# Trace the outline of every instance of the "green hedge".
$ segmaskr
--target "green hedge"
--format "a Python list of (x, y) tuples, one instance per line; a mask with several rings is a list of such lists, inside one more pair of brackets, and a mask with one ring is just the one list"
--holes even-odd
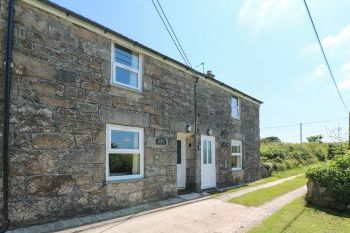
[(321, 143), (305, 143), (301, 144), (285, 143), (276, 142), (274, 143), (265, 143), (261, 144), (260, 153), (261, 151), (261, 159), (262, 165), (266, 168), (271, 171), (281, 171), (290, 169), (311, 164), (320, 161), (325, 161), (328, 156), (328, 145)]
[(339, 155), (343, 155), (347, 153), (348, 147), (348, 143), (328, 143), (328, 150), (327, 159), (332, 159), (337, 156)]
[(337, 156), (332, 160), (325, 164), (314, 165), (307, 170), (306, 175), (307, 177), (312, 179), (317, 182), (322, 186), (328, 189), (336, 200), (347, 205), (350, 205), (350, 154)]

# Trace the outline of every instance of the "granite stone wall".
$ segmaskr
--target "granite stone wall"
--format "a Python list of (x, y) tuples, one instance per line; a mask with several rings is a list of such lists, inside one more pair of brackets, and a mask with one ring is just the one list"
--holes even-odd
[(307, 188), (307, 193), (305, 197), (306, 202), (309, 204), (325, 208), (334, 209), (341, 211), (350, 211), (350, 206), (343, 202), (341, 202), (335, 199), (331, 192), (331, 191), (326, 188), (321, 186), (319, 183), (312, 179), (308, 179)]
[[(172, 66), (148, 56), (143, 55), (143, 91), (139, 92), (129, 90), (110, 84), (111, 70), (111, 40), (19, 1), (16, 1), (15, 13), (14, 60), (10, 116), (10, 198), (9, 207), (11, 224), (15, 226), (39, 223), (85, 214), (121, 208), (143, 202), (173, 197), (177, 194), (176, 179), (176, 143), (177, 133), (186, 131), (186, 125), (194, 125), (194, 80), (192, 76)], [(259, 106), (241, 98), (241, 120), (235, 120), (230, 117), (231, 93), (201, 79), (198, 84), (198, 134), (187, 139), (187, 144), (192, 143), (191, 148), (187, 148), (188, 154), (187, 179), (188, 189), (198, 190), (200, 186), (200, 153), (197, 146), (201, 134), (207, 135), (207, 129), (212, 129), (216, 140), (216, 170), (218, 187), (231, 185), (244, 180), (249, 181), (259, 179)], [(106, 140), (106, 124), (125, 125), (144, 128), (144, 178), (120, 182), (106, 182), (105, 176)], [(243, 143), (243, 165), (244, 171), (233, 173), (230, 166), (230, 139), (241, 139)], [(5, 16), (1, 14), (0, 46), (3, 46), (4, 29), (3, 24)], [(167, 145), (156, 145), (155, 139), (160, 136), (167, 138)], [(1, 79), (3, 78), (1, 65), (0, 71)], [(3, 107), (2, 94), (0, 98)]]

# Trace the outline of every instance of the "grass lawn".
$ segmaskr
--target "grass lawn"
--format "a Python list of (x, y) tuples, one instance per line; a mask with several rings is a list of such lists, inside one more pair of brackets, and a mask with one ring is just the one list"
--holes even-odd
[(285, 178), (296, 175), (302, 174), (306, 171), (307, 167), (298, 167), (300, 168), (296, 168), (284, 171), (273, 173), (270, 177), (253, 182), (245, 184), (240, 186), (234, 187), (229, 189), (224, 192), (220, 193), (215, 193), (214, 192), (213, 197), (216, 197), (223, 194), (234, 192), (251, 187), (252, 187), (264, 184), (275, 181), (280, 179)]
[(265, 220), (258, 226), (250, 231), (250, 233), (282, 233), (320, 233), (318, 232), (327, 233), (350, 233), (350, 213), (341, 213), (336, 211), (306, 206), (303, 198), (297, 198), (297, 199), (288, 204), (284, 207)]
[(257, 206), (263, 204), (267, 202), (288, 192), (298, 188), (301, 187), (306, 184), (307, 180), (304, 175), (277, 185), (267, 188), (262, 189), (248, 193), (244, 195), (231, 199), (230, 202), (241, 204), (249, 206)]

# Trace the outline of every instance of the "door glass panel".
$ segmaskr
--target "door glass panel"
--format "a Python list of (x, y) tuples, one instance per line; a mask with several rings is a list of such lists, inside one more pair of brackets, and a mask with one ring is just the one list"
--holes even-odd
[(212, 164), (212, 141), (208, 141), (208, 164)]
[(181, 164), (181, 140), (177, 140), (177, 164)]
[(203, 140), (203, 150), (202, 148), (203, 154), (203, 164), (207, 164), (207, 141), (205, 140)]

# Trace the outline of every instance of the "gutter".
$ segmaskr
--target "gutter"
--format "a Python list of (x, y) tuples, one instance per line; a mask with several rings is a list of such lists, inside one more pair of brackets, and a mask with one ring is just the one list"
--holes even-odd
[(4, 94), (3, 133), (3, 149), (2, 153), (3, 161), (2, 160), (3, 166), (3, 225), (0, 232), (6, 232), (9, 226), (9, 210), (8, 212), (9, 182), (8, 178), (9, 176), (9, 124), (10, 102), (11, 81), (12, 75), (12, 59), (13, 29), (14, 7), (14, 0), (8, 0), (7, 30), (6, 41), (6, 55), (5, 59)]

